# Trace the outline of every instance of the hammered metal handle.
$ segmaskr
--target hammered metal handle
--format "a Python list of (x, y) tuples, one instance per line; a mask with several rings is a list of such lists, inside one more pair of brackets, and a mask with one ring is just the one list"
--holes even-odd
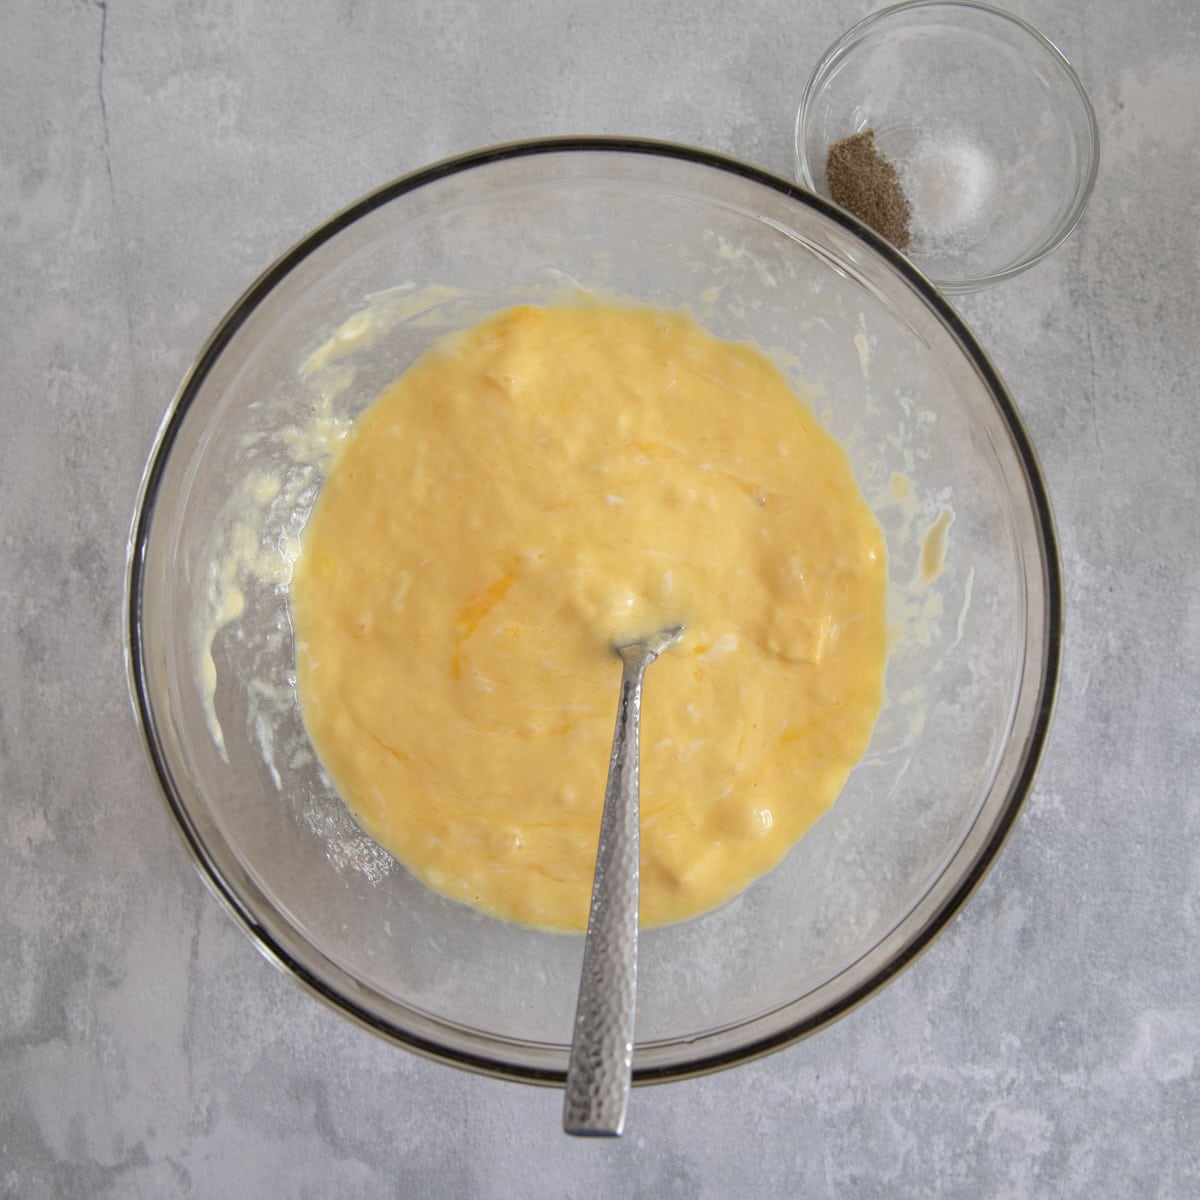
[(623, 663), (620, 699), (604, 804), (572, 1046), (567, 1074), (562, 1126), (568, 1134), (586, 1136), (619, 1136), (623, 1131), (630, 1089), (635, 1017), (639, 883), (639, 746), (641, 695), (645, 669), (663, 647), (637, 643), (619, 650)]

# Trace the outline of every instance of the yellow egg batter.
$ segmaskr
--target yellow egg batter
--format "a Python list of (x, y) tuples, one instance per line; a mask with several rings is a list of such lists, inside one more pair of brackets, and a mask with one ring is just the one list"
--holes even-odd
[(611, 643), (682, 621), (686, 634), (647, 673), (642, 732), (641, 913), (646, 925), (677, 922), (724, 902), (777, 862), (833, 801), (867, 745), (881, 702), (886, 651), (884, 541), (840, 449), (761, 352), (714, 339), (680, 313), (581, 303), (575, 306), (514, 308), (432, 348), (357, 421), (310, 517), (291, 586), (302, 716), (323, 763), (363, 827), (431, 888), (506, 919), (565, 931), (585, 928), (621, 670)]

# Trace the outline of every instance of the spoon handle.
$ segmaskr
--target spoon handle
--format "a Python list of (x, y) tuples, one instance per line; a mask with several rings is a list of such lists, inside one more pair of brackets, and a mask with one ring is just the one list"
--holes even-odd
[(641, 655), (622, 653), (623, 669), (620, 698), (604, 804), (574, 1032), (567, 1074), (562, 1126), (568, 1134), (587, 1136), (620, 1136), (624, 1127), (631, 1077), (635, 1015), (639, 882), (639, 742), (642, 687), (646, 666), (655, 656), (640, 647)]

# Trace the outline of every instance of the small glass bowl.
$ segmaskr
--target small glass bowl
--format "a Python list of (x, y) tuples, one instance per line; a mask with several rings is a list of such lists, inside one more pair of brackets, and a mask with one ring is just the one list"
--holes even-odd
[(1061, 51), (1026, 22), (1000, 10), (968, 0), (917, 0), (878, 11), (852, 28), (830, 48), (810, 78), (798, 111), (796, 130), (798, 177), (806, 187), (832, 199), (826, 168), (830, 148), (843, 139), (870, 129), (878, 154), (892, 164), (908, 205), (909, 246), (899, 246), (944, 292), (959, 293), (980, 289), (1015, 275), (1046, 257), (1068, 236), (1086, 207), (1098, 172), (1099, 144), (1096, 117), (1080, 80)]

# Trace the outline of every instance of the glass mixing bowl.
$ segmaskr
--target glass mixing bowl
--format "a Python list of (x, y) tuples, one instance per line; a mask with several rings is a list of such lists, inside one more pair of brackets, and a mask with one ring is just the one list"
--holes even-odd
[(813, 390), (815, 409), (842, 443), (888, 538), (892, 639), (885, 706), (869, 750), (835, 806), (777, 868), (717, 912), (642, 936), (635, 1081), (670, 1079), (734, 1064), (814, 1032), (883, 986), (944, 928), (992, 863), (1028, 791), (1050, 718), (1060, 648), (1060, 576), (1050, 508), (1029, 440), (1000, 378), (958, 315), (900, 255), (831, 204), (755, 169), (688, 148), (627, 140), (571, 139), (500, 147), (432, 167), (382, 188), (329, 221), (268, 269), (220, 324), (169, 408), (144, 476), (128, 553), (127, 663), (136, 713), (169, 806), (205, 878), (266, 954), (336, 1009), (394, 1042), (456, 1064), (538, 1083), (564, 1080), (583, 940), (505, 924), (428, 891), (358, 829), (316, 761), (297, 710), (287, 592), (288, 568), (318, 488), (329, 442), (437, 337), (516, 301), (551, 301), (579, 287), (669, 308), (685, 306), (715, 335), (756, 343)]

